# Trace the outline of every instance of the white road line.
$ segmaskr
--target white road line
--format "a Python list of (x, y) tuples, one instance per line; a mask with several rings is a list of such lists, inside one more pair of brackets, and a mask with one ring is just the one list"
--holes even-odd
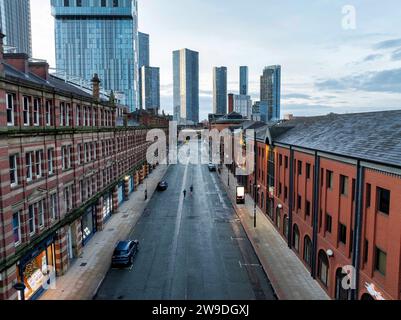
[(217, 191), (218, 196), (221, 204), (224, 209), (228, 209), (228, 208), (222, 196), (222, 194), (220, 188), (219, 188), (216, 180), (215, 175), (211, 175), (216, 189)]

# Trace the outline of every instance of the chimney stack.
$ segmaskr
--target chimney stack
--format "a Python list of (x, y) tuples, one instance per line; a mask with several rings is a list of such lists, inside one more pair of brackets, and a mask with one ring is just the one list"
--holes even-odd
[(97, 101), (101, 100), (100, 99), (100, 84), (101, 82), (98, 76), (99, 75), (95, 73), (91, 81), (92, 82), (93, 98)]
[(29, 68), (30, 72), (45, 80), (48, 80), (49, 76), (49, 64), (45, 61), (39, 61), (37, 62), (29, 62)]

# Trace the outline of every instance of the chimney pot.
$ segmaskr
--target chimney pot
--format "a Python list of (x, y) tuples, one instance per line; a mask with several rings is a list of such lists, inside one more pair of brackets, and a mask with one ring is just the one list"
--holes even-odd
[(95, 73), (91, 81), (92, 83), (93, 98), (98, 101), (100, 98), (100, 84), (101, 82), (99, 78), (97, 73)]

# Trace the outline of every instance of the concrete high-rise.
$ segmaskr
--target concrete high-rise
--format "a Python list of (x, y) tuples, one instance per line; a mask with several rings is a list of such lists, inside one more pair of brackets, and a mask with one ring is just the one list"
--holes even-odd
[(227, 67), (214, 67), (213, 70), (213, 112), (216, 114), (227, 114)]
[(138, 89), (139, 103), (139, 108), (142, 109), (147, 108), (143, 105), (144, 100), (142, 96), (143, 89), (142, 84), (143, 81), (142, 76), (142, 67), (145, 66), (150, 66), (150, 52), (149, 39), (149, 35), (141, 32), (138, 32), (138, 66), (139, 70), (138, 85), (139, 91)]
[(174, 119), (182, 123), (199, 123), (199, 53), (188, 49), (181, 49), (173, 52), (173, 80), (174, 94), (173, 92), (174, 100)]
[(248, 67), (246, 66), (240, 66), (240, 83), (239, 94), (242, 95), (248, 95), (248, 84), (249, 74)]
[(261, 76), (260, 95), (260, 100), (261, 104), (266, 103), (267, 105), (267, 121), (274, 120), (280, 120), (281, 104), (281, 65), (267, 66), (263, 71), (263, 75)]
[(61, 69), (69, 75), (81, 78), (89, 81), (96, 72), (102, 80), (102, 85), (105, 90), (112, 90), (116, 93), (123, 93), (125, 98), (122, 102), (128, 105), (131, 111), (138, 109), (138, 30), (137, 26), (138, 14), (137, 0), (125, 0), (101, 1), (83, 0), (79, 1), (67, 0), (51, 0), (52, 14), (55, 18), (56, 62), (57, 69)]
[(0, 27), (3, 34), (5, 34), (4, 44), (6, 48), (11, 46), (10, 50), (19, 53), (24, 53), (30, 56), (32, 55), (31, 34), (31, 25), (30, 4), (30, 0), (0, 0)]
[(144, 109), (153, 111), (156, 115), (160, 108), (160, 69), (156, 67), (142, 66), (141, 71), (142, 86), (141, 87), (141, 99), (142, 97), (141, 105)]
[(252, 101), (250, 96), (246, 95), (234, 95), (233, 98), (234, 112), (241, 114), (244, 118), (251, 119), (252, 111)]

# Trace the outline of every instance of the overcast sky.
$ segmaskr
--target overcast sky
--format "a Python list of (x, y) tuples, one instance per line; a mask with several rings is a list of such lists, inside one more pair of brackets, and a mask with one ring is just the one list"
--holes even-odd
[[(228, 66), (228, 90), (234, 93), (238, 92), (239, 65), (248, 65), (250, 69), (250, 89), (253, 100), (259, 99), (259, 77), (265, 65), (282, 64), (282, 113), (292, 113), (296, 115), (308, 115), (395, 109), (401, 109), (401, 4), (399, 0), (351, 0), (347, 1), (333, 0), (247, 0), (139, 0), (139, 30), (151, 35), (151, 65), (161, 67), (161, 108), (172, 114), (172, 51), (186, 47), (200, 52), (200, 118), (205, 120), (212, 109), (212, 66)], [(54, 22), (50, 12), (50, 0), (31, 0), (33, 44), (33, 57), (47, 59), (54, 67)], [(347, 5), (355, 8), (356, 18), (353, 23), (352, 13)]]

